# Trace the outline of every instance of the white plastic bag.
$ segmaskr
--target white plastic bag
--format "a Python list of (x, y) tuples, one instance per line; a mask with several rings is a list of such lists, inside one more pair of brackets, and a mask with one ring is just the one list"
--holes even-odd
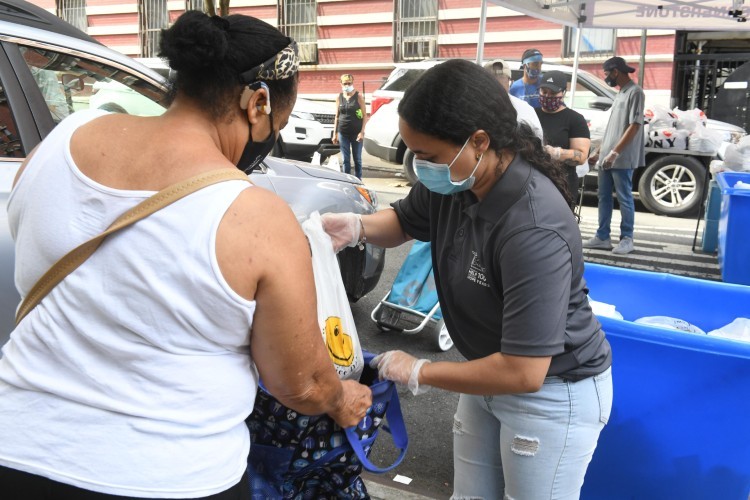
[(722, 135), (710, 129), (709, 129), (700, 123), (698, 123), (692, 131), (689, 137), (689, 148), (690, 150), (699, 152), (716, 153), (721, 145), (723, 141)]
[(673, 149), (686, 150), (688, 145), (687, 143), (687, 139), (689, 132), (685, 130), (680, 130), (673, 128), (655, 128), (652, 124), (649, 129), (646, 145), (648, 147), (667, 149)]
[(341, 170), (340, 164), (337, 156), (333, 155), (335, 156), (330, 156), (327, 163), (327, 167), (333, 170), (338, 171), (340, 172)]
[(659, 327), (704, 335), (706, 334), (702, 329), (684, 320), (666, 316), (649, 316), (636, 319), (635, 323)]
[(312, 159), (310, 163), (315, 166), (321, 166), (321, 157), (320, 153), (316, 151), (316, 152), (313, 153)]
[(709, 332), (708, 335), (743, 341), (750, 342), (750, 319), (746, 318), (736, 318), (733, 322), (718, 329)]
[(338, 263), (330, 237), (323, 229), (320, 215), (317, 211), (312, 213), (308, 219), (302, 223), (302, 227), (309, 241), (312, 252), (312, 262), (316, 289), (318, 320), (323, 339), (326, 344), (329, 355), (340, 378), (345, 379), (359, 380), (364, 366), (363, 356), (355, 324), (342, 279)]
[(579, 178), (581, 178), (585, 176), (590, 170), (590, 167), (587, 161), (586, 163), (576, 166), (576, 173)]
[(658, 104), (644, 110), (644, 123), (649, 124), (653, 128), (674, 128), (677, 122), (677, 118), (675, 114), (667, 108)]
[(589, 304), (595, 316), (605, 317), (622, 320), (624, 319), (621, 313), (617, 311), (615, 306), (607, 303), (595, 301), (589, 296), (588, 298)]

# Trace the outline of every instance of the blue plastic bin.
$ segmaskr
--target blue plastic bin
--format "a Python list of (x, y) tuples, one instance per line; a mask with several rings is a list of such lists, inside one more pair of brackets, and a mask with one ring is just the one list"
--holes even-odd
[(734, 172), (722, 172), (716, 175), (722, 194), (722, 199), (718, 230), (718, 259), (723, 281), (731, 283), (750, 285), (750, 189), (734, 188), (738, 180), (750, 184), (750, 173)]
[(625, 320), (599, 317), (613, 350), (614, 403), (610, 420), (603, 430), (584, 482), (582, 499), (614, 499), (747, 500), (750, 493), (750, 343), (632, 323), (642, 316), (664, 315), (686, 320), (707, 332), (725, 325), (739, 317), (750, 317), (750, 287), (586, 263), (585, 274), (592, 300), (614, 304)]

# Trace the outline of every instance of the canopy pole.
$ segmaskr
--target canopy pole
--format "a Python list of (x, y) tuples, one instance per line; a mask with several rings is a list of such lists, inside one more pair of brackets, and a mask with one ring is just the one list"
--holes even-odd
[(645, 88), (645, 62), (647, 39), (647, 30), (643, 29), (641, 33), (640, 48), (640, 61), (638, 77), (638, 82), (639, 86), (643, 89)]
[(572, 74), (571, 78), (570, 99), (570, 107), (573, 108), (574, 101), (576, 88), (577, 84), (577, 76), (579, 61), (580, 50), (580, 46), (582, 35), (582, 29), (580, 23), (575, 29), (574, 61)]
[(483, 54), (485, 33), (486, 29), (487, 5), (487, 0), (482, 0), (481, 7), (479, 30), (477, 46), (477, 55), (476, 64), (481, 65), (484, 57)]

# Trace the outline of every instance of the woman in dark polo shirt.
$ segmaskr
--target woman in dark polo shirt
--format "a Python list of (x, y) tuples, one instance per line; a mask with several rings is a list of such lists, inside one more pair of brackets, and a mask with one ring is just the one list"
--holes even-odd
[(429, 69), (405, 94), (399, 106), (401, 137), (416, 156), (414, 167), (420, 180), (406, 198), (393, 204), (393, 209), (360, 218), (354, 214), (326, 214), (323, 222), (337, 249), (364, 241), (391, 248), (414, 238), (432, 243), (433, 268), (443, 316), (453, 341), (467, 362), (430, 362), (399, 351), (389, 351), (376, 358), (382, 376), (407, 385), (415, 395), (432, 386), (461, 393), (454, 423), (454, 498), (577, 498), (599, 435), (610, 414), (612, 400), (611, 351), (601, 327), (590, 309), (583, 273), (581, 238), (568, 202), (563, 173), (527, 125), (520, 123), (507, 95), (490, 73), (467, 61), (451, 60)]

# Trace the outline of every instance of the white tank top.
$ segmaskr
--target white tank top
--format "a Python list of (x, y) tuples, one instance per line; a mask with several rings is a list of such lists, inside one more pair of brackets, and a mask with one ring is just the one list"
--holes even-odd
[[(239, 481), (246, 467), (250, 439), (244, 420), (252, 409), (259, 377), (248, 351), (255, 304), (234, 293), (222, 276), (215, 255), (216, 230), (227, 208), (249, 184), (242, 181), (227, 181), (198, 191), (107, 238), (97, 251), (48, 295), (14, 330), (0, 360), (0, 464), (91, 490), (116, 495), (162, 497), (202, 497), (224, 491)], [(70, 156), (70, 136), (81, 125), (105, 113), (80, 111), (58, 125), (36, 152), (9, 198), (9, 220), (16, 247), (16, 284), (23, 298), (41, 275), (66, 252), (105, 229), (118, 216), (154, 192), (117, 190), (98, 184), (81, 173)]]

